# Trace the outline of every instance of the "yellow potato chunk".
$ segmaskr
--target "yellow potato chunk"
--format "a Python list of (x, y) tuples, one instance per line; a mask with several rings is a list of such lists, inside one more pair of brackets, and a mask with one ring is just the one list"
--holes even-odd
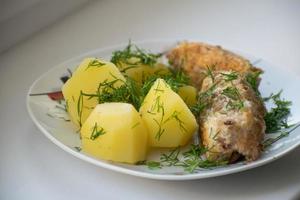
[(187, 86), (180, 87), (178, 90), (178, 93), (179, 95), (184, 101), (188, 106), (192, 106), (196, 104), (197, 100), (197, 91), (195, 87), (187, 85)]
[(158, 63), (154, 65), (153, 66), (140, 64), (131, 64), (133, 65), (127, 64), (119, 64), (118, 67), (120, 70), (124, 75), (124, 76), (129, 77), (136, 81), (137, 83), (142, 84), (146, 79), (152, 75), (156, 74), (157, 75), (164, 75), (170, 73), (170, 71), (167, 66), (163, 65), (165, 64)]
[(86, 119), (94, 108), (98, 103), (98, 99), (96, 95), (99, 89), (99, 84), (105, 82), (109, 82), (117, 80), (113, 85), (114, 87), (118, 87), (124, 83), (125, 79), (123, 75), (119, 71), (117, 67), (112, 63), (101, 60), (94, 58), (85, 58), (73, 74), (71, 78), (63, 85), (62, 90), (63, 95), (66, 101), (66, 107), (72, 121), (76, 124), (80, 126), (84, 123)]
[(82, 145), (82, 150), (87, 153), (97, 158), (119, 162), (130, 163), (134, 163), (145, 160), (148, 147), (148, 132), (139, 114), (131, 104), (123, 103), (104, 103), (96, 106), (95, 108), (83, 125), (81, 129)]
[(180, 96), (172, 90), (168, 84), (162, 79), (157, 79), (146, 96), (140, 110), (143, 119), (148, 129), (149, 135), (150, 145), (154, 147), (175, 147), (182, 146), (186, 145), (193, 135), (197, 129), (197, 124), (196, 120), (194, 116), (189, 109)]

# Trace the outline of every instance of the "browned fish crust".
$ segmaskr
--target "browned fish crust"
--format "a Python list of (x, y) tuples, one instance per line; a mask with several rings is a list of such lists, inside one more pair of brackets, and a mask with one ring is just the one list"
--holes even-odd
[(169, 52), (168, 51), (167, 57), (172, 66), (183, 69), (190, 77), (193, 85), (199, 89), (200, 89), (202, 81), (204, 78), (208, 67), (210, 67), (214, 70), (233, 70), (241, 73), (245, 73), (251, 71), (255, 71), (260, 70), (252, 66), (250, 62), (246, 59), (229, 51), (224, 49), (220, 46), (216, 46), (203, 43), (193, 42), (182, 42), (176, 47)]

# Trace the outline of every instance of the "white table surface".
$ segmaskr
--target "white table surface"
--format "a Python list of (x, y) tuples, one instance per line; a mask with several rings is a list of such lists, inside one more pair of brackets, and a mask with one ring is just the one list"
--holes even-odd
[(73, 157), (53, 144), (34, 126), (27, 113), (25, 105), (25, 98), (27, 90), (34, 80), (54, 65), (79, 54), (100, 47), (126, 42), (130, 38), (134, 41), (147, 39), (192, 38), (202, 41), (213, 41), (226, 47), (237, 49), (266, 59), (277, 65), (300, 74), (300, 1), (241, 1), (191, 1), (184, 3), (172, 1), (151, 1), (145, 2), (139, 1), (93, 1), (83, 8), (0, 55), (0, 191), (0, 200), (20, 199), (79, 200), (86, 199), (239, 199), (293, 199), (300, 191), (300, 148), (286, 156), (268, 165), (236, 174), (194, 181), (186, 181), (178, 182), (149, 180), (116, 173), (97, 167)]

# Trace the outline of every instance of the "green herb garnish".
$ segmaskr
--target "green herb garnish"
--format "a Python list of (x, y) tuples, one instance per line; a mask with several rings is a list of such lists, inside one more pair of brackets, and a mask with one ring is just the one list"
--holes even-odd
[(160, 99), (161, 96), (157, 96), (153, 104), (148, 112), (148, 113), (153, 114), (160, 114), (160, 119), (158, 120), (155, 118), (153, 118), (153, 120), (156, 124), (158, 127), (157, 133), (155, 135), (155, 139), (160, 140), (160, 138), (164, 132), (166, 130), (162, 128), (165, 114), (164, 110), (164, 106)]
[(290, 114), (290, 106), (292, 105), (291, 101), (287, 101), (281, 98), (281, 96), (282, 90), (276, 94), (272, 94), (268, 97), (263, 99), (265, 100), (263, 101), (267, 101), (271, 100), (273, 104), (274, 102), (275, 107), (272, 107), (267, 113), (265, 116), (266, 129), (266, 133), (270, 133), (278, 131), (284, 128), (288, 128), (289, 126), (287, 122), (288, 117)]
[(162, 168), (160, 162), (154, 161), (146, 161), (146, 163), (145, 163), (148, 167), (149, 169), (153, 170)]
[(226, 82), (236, 80), (238, 77), (238, 73), (236, 72), (232, 72), (230, 73), (220, 73), (223, 75), (224, 79)]
[(222, 92), (222, 94), (230, 98), (230, 99), (237, 100), (238, 100), (240, 95), (238, 90), (237, 89), (237, 88), (229, 86), (230, 87), (225, 88)]
[(300, 126), (300, 123), (296, 124), (289, 127), (293, 127), (290, 130), (286, 131), (282, 131), (278, 136), (274, 138), (270, 138), (264, 141), (263, 143), (263, 147), (264, 149), (270, 146), (274, 143), (283, 138), (289, 135), (289, 134)]
[(135, 45), (133, 45), (130, 40), (129, 43), (123, 50), (120, 50), (113, 52), (113, 55), (110, 61), (119, 67), (121, 67), (123, 63), (124, 64), (128, 65), (128, 67), (132, 68), (138, 65), (144, 64), (145, 65), (152, 66), (157, 63), (157, 59), (163, 55), (161, 54), (155, 54), (146, 52), (146, 51), (139, 48)]
[(141, 122), (138, 122), (134, 124), (131, 128), (132, 129), (133, 129), (141, 124), (139, 123)]
[(226, 106), (227, 108), (234, 109), (239, 109), (243, 108), (244, 104), (244, 103), (241, 98), (241, 96), (237, 88), (232, 84), (232, 86), (230, 86), (224, 89), (221, 94), (226, 96), (231, 99)]
[[(137, 109), (139, 109), (141, 103), (141, 99), (140, 89), (136, 82), (133, 80), (129, 78), (127, 78), (125, 82), (123, 80), (117, 79), (116, 79), (112, 81), (105, 81), (99, 84), (98, 90), (96, 94), (85, 94), (86, 96), (90, 96), (91, 98), (95, 97), (98, 99), (98, 103), (113, 102), (119, 102), (130, 103)], [(122, 85), (118, 87), (115, 85), (118, 81), (123, 83)]]
[(258, 72), (251, 72), (246, 75), (246, 80), (254, 91), (256, 92), (257, 96), (260, 96), (260, 93), (258, 89), (259, 83), (260, 78), (258, 77), (263, 73), (260, 71), (256, 71)]
[(164, 124), (169, 121), (173, 119), (174, 120), (177, 122), (179, 127), (182, 132), (187, 133), (187, 129), (185, 128), (185, 124), (183, 120), (182, 119), (181, 120), (179, 116), (180, 114), (181, 113), (175, 110), (171, 115), (171, 116), (167, 118), (164, 122)]
[(83, 105), (83, 93), (81, 90), (80, 93), (77, 103), (77, 114), (79, 118), (78, 122), (80, 127), (82, 126), (82, 121)]
[(105, 134), (106, 133), (102, 127), (99, 128), (99, 130), (96, 122), (95, 124), (92, 131), (90, 138), (91, 140), (95, 140), (96, 139), (100, 136)]
[(190, 78), (181, 70), (171, 70), (171, 74), (161, 75), (161, 76), (167, 83), (172, 89), (173, 91), (177, 92), (180, 87), (184, 86), (189, 85), (190, 82)]
[[(208, 66), (207, 65), (206, 76), (209, 76), (211, 79), (214, 84), (215, 79), (214, 75), (210, 67)], [(214, 66), (213, 67), (214, 69)]]
[(203, 158), (202, 157), (208, 150), (204, 147), (197, 145), (191, 144), (190, 149), (182, 153), (181, 152), (180, 147), (178, 147), (172, 150), (168, 153), (163, 153), (160, 157), (160, 161), (144, 161), (138, 164), (143, 164), (148, 166), (149, 169), (159, 169), (165, 167), (170, 167), (174, 166), (177, 167), (181, 167), (187, 172), (192, 173), (202, 168), (207, 169), (211, 168), (212, 167), (223, 166), (229, 163), (227, 162), (229, 161), (210, 161)]
[(101, 67), (105, 65), (105, 63), (103, 63), (96, 59), (95, 59), (91, 61), (90, 61), (88, 65), (85, 70), (87, 70), (92, 67)]
[(180, 161), (178, 157), (180, 152), (180, 147), (175, 148), (174, 150), (170, 151), (170, 153), (169, 154), (163, 153), (160, 158), (161, 163), (162, 163), (166, 166), (176, 166), (179, 162)]
[(202, 92), (198, 95), (197, 102), (196, 104), (190, 107), (191, 112), (193, 113), (196, 118), (198, 118), (201, 112), (210, 105), (211, 101), (210, 99), (213, 94), (214, 94), (216, 87), (216, 83), (214, 83), (210, 88), (203, 92)]

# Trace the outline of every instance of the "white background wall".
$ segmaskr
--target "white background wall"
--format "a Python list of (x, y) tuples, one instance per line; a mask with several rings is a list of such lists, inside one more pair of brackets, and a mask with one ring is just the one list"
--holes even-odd
[(34, 33), (51, 24), (75, 10), (83, 6), (88, 0), (0, 0), (0, 53), (5, 50), (17, 43), (27, 38)]

